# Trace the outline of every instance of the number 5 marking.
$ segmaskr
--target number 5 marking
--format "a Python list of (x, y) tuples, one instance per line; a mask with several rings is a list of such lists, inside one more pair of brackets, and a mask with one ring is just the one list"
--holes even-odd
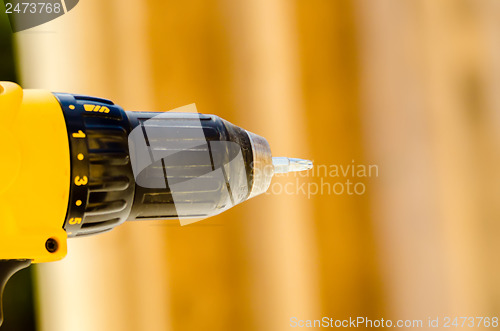
[(70, 218), (69, 220), (69, 224), (72, 225), (81, 224), (82, 218)]
[(75, 185), (79, 186), (84, 185), (86, 185), (88, 183), (88, 179), (87, 176), (83, 176), (81, 179), (80, 176), (76, 176), (74, 181)]

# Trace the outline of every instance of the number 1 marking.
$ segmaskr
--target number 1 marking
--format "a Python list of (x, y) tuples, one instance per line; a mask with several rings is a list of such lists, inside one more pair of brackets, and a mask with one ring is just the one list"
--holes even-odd
[(75, 138), (84, 138), (86, 137), (85, 133), (81, 130), (77, 130), (79, 131), (77, 133), (73, 133), (72, 136)]

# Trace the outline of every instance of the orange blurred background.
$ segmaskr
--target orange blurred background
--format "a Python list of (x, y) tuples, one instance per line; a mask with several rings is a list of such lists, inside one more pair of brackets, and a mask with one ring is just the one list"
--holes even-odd
[[(104, 235), (70, 240), (66, 260), (36, 267), (37, 313), (40, 330), (289, 330), (291, 319), (347, 318), (422, 319), (439, 316), (497, 316), (500, 311), (500, 243), (500, 48), (500, 2), (493, 0), (458, 0), (302, 1), (294, 0), (117, 1), (82, 0), (74, 10), (51, 22), (14, 35), (21, 84), (25, 88), (39, 88), (99, 96), (111, 99), (127, 110), (168, 110), (194, 102), (200, 112), (214, 114), (268, 139), (274, 155), (307, 158), (319, 165), (377, 165), (378, 177), (317, 175), (277, 177), (275, 184), (307, 187), (307, 191), (276, 194), (271, 191), (208, 220), (183, 227), (173, 223), (151, 222), (130, 222)], [(312, 194), (311, 189), (347, 179), (364, 184), (365, 194)]]

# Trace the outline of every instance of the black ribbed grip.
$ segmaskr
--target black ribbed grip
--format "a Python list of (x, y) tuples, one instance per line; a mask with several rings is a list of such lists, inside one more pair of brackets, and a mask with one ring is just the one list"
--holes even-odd
[[(133, 206), (128, 220), (138, 220), (203, 218), (213, 215), (247, 199), (252, 185), (252, 149), (250, 140), (246, 131), (216, 116), (192, 113), (160, 113), (132, 112), (126, 111), (127, 115), (134, 131), (138, 131), (138, 135), (133, 133), (129, 139), (131, 153), (145, 159), (150, 159), (147, 166), (136, 174), (136, 189)], [(238, 156), (242, 159), (238, 166), (229, 167), (230, 162)]]
[(109, 100), (73, 94), (54, 93), (62, 107), (67, 126), (71, 156), (71, 184), (69, 205), (64, 227), (70, 237), (94, 234), (110, 230), (126, 220), (132, 206), (135, 186), (128, 150), (128, 135), (131, 129), (127, 118), (123, 109)]
[(225, 210), (247, 199), (250, 194), (254, 175), (252, 165), (253, 155), (251, 141), (246, 131), (216, 116), (193, 113), (182, 113), (126, 112), (109, 100), (80, 95), (55, 93), (61, 105), (67, 126), (71, 160), (71, 176), (69, 204), (64, 227), (69, 237), (94, 234), (110, 230), (127, 220), (168, 219), (172, 218), (187, 219), (209, 217)]

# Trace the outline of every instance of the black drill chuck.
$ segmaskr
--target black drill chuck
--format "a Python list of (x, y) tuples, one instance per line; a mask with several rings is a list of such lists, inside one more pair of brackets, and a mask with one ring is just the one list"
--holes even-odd
[(85, 96), (59, 93), (56, 96), (62, 106), (68, 130), (71, 154), (71, 185), (69, 206), (64, 226), (70, 237), (94, 234), (110, 230), (127, 220), (179, 219), (203, 218), (217, 214), (249, 198), (254, 181), (253, 154), (251, 138), (246, 131), (216, 116), (193, 113), (182, 113), (128, 112), (108, 100)]

